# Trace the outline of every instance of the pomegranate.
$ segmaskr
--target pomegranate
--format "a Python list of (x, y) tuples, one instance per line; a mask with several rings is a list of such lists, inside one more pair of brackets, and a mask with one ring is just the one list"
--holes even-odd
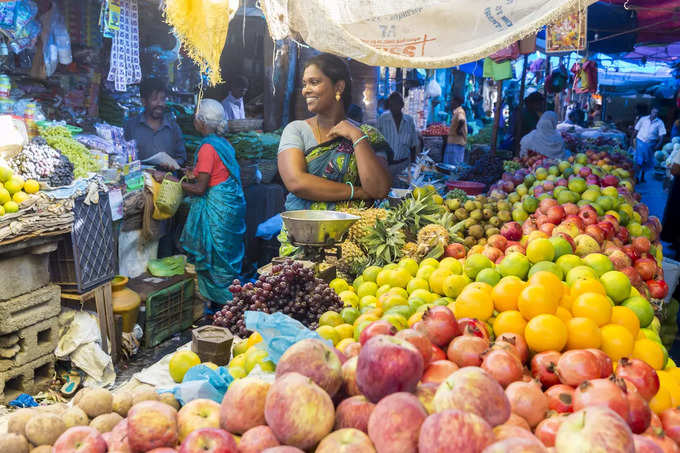
[(508, 419), (504, 424), (505, 425), (510, 425), (519, 427), (528, 431), (531, 431), (531, 428), (526, 420), (522, 417), (514, 413), (511, 413), (509, 418)]
[(636, 453), (663, 453), (663, 449), (659, 446), (652, 440), (647, 437), (640, 435), (634, 434), (633, 437), (635, 449)]
[(645, 400), (650, 401), (658, 391), (659, 387), (659, 379), (657, 373), (652, 367), (642, 360), (630, 358), (620, 358), (615, 374), (616, 378), (622, 378), (634, 384), (640, 394)]
[(575, 412), (587, 407), (598, 406), (607, 406), (619, 415), (626, 423), (629, 419), (629, 407), (627, 397), (625, 391), (625, 384), (612, 378), (608, 379), (601, 378), (582, 382), (576, 389), (574, 393), (573, 404), (574, 413)]
[(516, 357), (508, 351), (499, 349), (489, 351), (484, 355), (481, 367), (495, 379), (505, 388), (512, 382), (520, 380), (523, 374), (522, 369), (522, 365)]
[(427, 309), (424, 314), (422, 320), (422, 331), (433, 344), (440, 347), (447, 346), (451, 340), (459, 334), (458, 324), (454, 315), (449, 308), (442, 306), (434, 306)]
[(612, 375), (613, 369), (611, 358), (605, 354), (602, 350), (598, 349), (591, 348), (586, 350), (591, 352), (599, 362), (601, 369), (600, 378), (606, 378)]
[(573, 406), (574, 388), (563, 384), (558, 384), (551, 387), (544, 392), (548, 400), (549, 409), (561, 413), (569, 413), (573, 412)]
[(628, 423), (633, 433), (638, 434), (642, 434), (649, 427), (651, 420), (652, 412), (649, 406), (633, 384), (624, 380), (624, 383), (626, 387), (626, 393), (629, 406), (629, 416)]
[(549, 417), (541, 421), (535, 429), (535, 436), (547, 447), (554, 447), (555, 443), (555, 438), (558, 430), (562, 423), (566, 420), (566, 416), (556, 415), (555, 416)]
[(557, 363), (562, 355), (556, 351), (546, 351), (534, 355), (531, 361), (531, 367), (532, 375), (541, 382), (544, 388), (547, 388), (560, 383), (560, 379), (556, 372)]
[(651, 418), (649, 427), (647, 429), (644, 434), (650, 433), (655, 430), (663, 430), (663, 426), (661, 422), (660, 418), (656, 413), (652, 412), (652, 416)]
[(432, 345), (432, 350), (430, 362), (438, 361), (439, 360), (446, 360), (446, 355), (443, 350), (438, 347), (434, 345)]
[(400, 338), (407, 341), (417, 348), (423, 357), (423, 361), (426, 365), (430, 362), (432, 355), (432, 344), (428, 338), (422, 333), (414, 329), (405, 329), (396, 333), (396, 337)]
[(497, 337), (496, 342), (504, 342), (509, 344), (517, 351), (517, 355), (520, 360), (523, 364), (527, 362), (529, 354), (528, 346), (523, 336), (508, 332), (501, 335)]
[(423, 383), (434, 383), (439, 384), (445, 380), (451, 374), (460, 368), (454, 363), (448, 360), (438, 360), (429, 363), (422, 376), (421, 381)]
[(375, 336), (380, 335), (387, 335), (392, 336), (397, 333), (397, 329), (390, 323), (384, 320), (378, 320), (373, 322), (366, 326), (366, 328), (362, 330), (359, 339), (359, 343), (363, 346), (367, 341)]
[(644, 282), (645, 281), (649, 280), (654, 279), (657, 272), (657, 266), (656, 261), (652, 258), (643, 257), (634, 262), (634, 267)]
[(532, 428), (536, 426), (544, 419), (549, 408), (548, 399), (541, 391), (538, 383), (514, 382), (507, 386), (505, 392), (511, 405), (512, 412), (524, 418)]
[(462, 335), (466, 335), (479, 337), (483, 338), (489, 342), (490, 340), (489, 333), (484, 323), (476, 319), (470, 318), (461, 318), (458, 322), (459, 331)]
[(676, 408), (670, 408), (663, 411), (660, 415), (660, 420), (662, 424), (664, 430), (667, 436), (671, 437), (676, 443), (680, 443), (680, 409)]
[(454, 338), (453, 340), (449, 345), (447, 352), (448, 359), (456, 364), (460, 367), (471, 366), (480, 366), (482, 362), (481, 354), (488, 349), (489, 345), (488, 341), (484, 338), (473, 336), (464, 335)]
[(590, 380), (600, 378), (601, 370), (600, 364), (592, 353), (586, 350), (569, 350), (562, 354), (557, 364), (557, 370), (561, 383), (576, 387), (586, 380)]

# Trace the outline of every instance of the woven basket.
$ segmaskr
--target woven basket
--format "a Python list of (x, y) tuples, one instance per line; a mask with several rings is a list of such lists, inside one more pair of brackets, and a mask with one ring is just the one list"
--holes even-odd
[(228, 128), (230, 133), (234, 133), (243, 132), (262, 129), (263, 125), (263, 119), (244, 119), (242, 120), (228, 120)]
[(260, 159), (256, 161), (256, 162), (259, 169), (262, 175), (262, 184), (268, 184), (272, 182), (278, 171), (277, 159)]
[(178, 181), (173, 181), (169, 179), (166, 177), (161, 184), (156, 201), (156, 207), (165, 214), (170, 215), (174, 215), (177, 211), (183, 198), (182, 182), (185, 178), (184, 177)]

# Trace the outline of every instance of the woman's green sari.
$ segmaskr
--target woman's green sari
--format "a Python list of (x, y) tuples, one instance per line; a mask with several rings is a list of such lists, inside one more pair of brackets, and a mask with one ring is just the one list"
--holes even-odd
[[(355, 187), (360, 185), (357, 163), (352, 142), (344, 138), (337, 138), (330, 141), (317, 145), (304, 154), (307, 165), (307, 173), (336, 182), (346, 183), (351, 182)], [(361, 200), (333, 202), (320, 202), (301, 199), (290, 192), (287, 197), (285, 207), (287, 211), (298, 210), (332, 210), (343, 207), (359, 206), (362, 202)], [(382, 154), (389, 155), (390, 151), (389, 145), (381, 133), (375, 128), (364, 123), (359, 128), (368, 136), (368, 140), (376, 154)], [(284, 227), (278, 238), (281, 244), (280, 256), (291, 256), (297, 249), (288, 242), (287, 233)]]

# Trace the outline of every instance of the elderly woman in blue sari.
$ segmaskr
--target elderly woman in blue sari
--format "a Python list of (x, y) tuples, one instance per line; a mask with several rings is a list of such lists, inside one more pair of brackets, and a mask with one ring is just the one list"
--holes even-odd
[[(218, 135), (224, 132), (226, 124), (222, 105), (217, 100), (205, 99), (199, 103), (194, 121), (195, 128), (205, 137), (199, 146), (194, 158), (194, 167), (193, 174), (196, 182), (182, 182), (182, 189), (191, 196), (191, 206), (180, 241), (190, 260), (195, 265), (198, 278), (199, 291), (203, 297), (214, 303), (224, 304), (233, 298), (228, 288), (239, 275), (244, 252), (245, 213), (246, 205), (240, 179), (240, 173), (234, 149), (226, 139)], [(158, 172), (153, 175), (157, 180), (162, 178), (163, 174)]]
[(319, 54), (306, 62), (302, 83), (302, 93), (309, 111), (316, 115), (304, 121), (293, 121), (284, 128), (279, 147), (278, 166), (283, 182), (290, 193), (286, 202), (286, 210), (307, 209), (334, 209), (336, 204), (349, 202), (384, 198), (389, 192), (391, 181), (386, 162), (389, 146), (377, 129), (367, 125), (359, 125), (346, 118), (346, 110), (351, 104), (351, 79), (348, 66), (341, 58), (330, 54)]

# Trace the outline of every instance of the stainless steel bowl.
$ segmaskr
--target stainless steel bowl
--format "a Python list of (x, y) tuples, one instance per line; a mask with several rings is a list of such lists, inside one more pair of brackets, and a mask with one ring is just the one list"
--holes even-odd
[(289, 240), (295, 245), (318, 246), (331, 246), (338, 242), (342, 241), (343, 237), (352, 224), (361, 218), (360, 217), (341, 212), (332, 211), (310, 210), (300, 210), (296, 211), (288, 211), (281, 214), (284, 223), (288, 232)]

